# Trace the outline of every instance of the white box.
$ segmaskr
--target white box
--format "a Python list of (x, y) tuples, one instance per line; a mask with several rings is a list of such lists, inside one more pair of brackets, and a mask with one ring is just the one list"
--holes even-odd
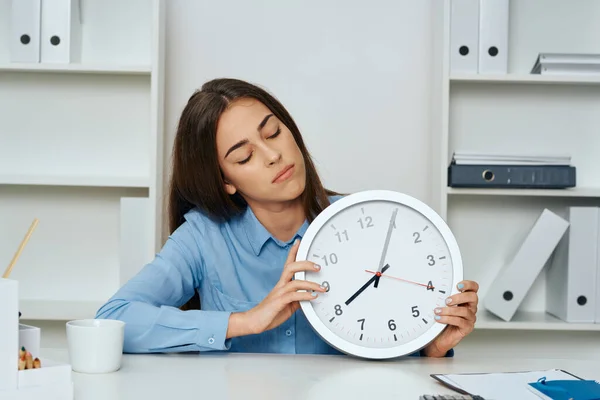
[(594, 323), (596, 308), (596, 285), (599, 230), (600, 207), (568, 207), (569, 229), (559, 243), (554, 253), (546, 275), (546, 311), (560, 319), (567, 322), (586, 323)]
[(34, 359), (41, 356), (40, 351), (41, 332), (40, 328), (23, 324), (19, 324), (19, 339), (18, 350), (23, 347), (32, 354), (32, 358)]
[(41, 23), (41, 36), (40, 57), (41, 63), (72, 63), (81, 61), (81, 29), (80, 0), (43, 0), (42, 4)]
[(154, 259), (152, 231), (148, 218), (150, 214), (150, 204), (148, 198), (126, 198), (124, 197), (120, 199), (120, 228), (119, 251), (119, 263), (120, 261), (119, 275), (120, 285), (124, 284), (141, 270), (144, 265), (150, 262)]
[(19, 330), (18, 313), (18, 282), (0, 278), (0, 400), (72, 400), (74, 391), (72, 380), (72, 370), (69, 364), (58, 363), (51, 360), (40, 357), (42, 368), (18, 371)]
[(17, 281), (0, 278), (0, 398), (3, 398), (3, 391), (16, 389), (18, 385), (17, 375), (18, 369), (18, 289), (18, 285)]
[(544, 209), (512, 260), (497, 275), (484, 297), (484, 306), (491, 312), (506, 321), (511, 319), (539, 274), (550, 258), (560, 240), (569, 226), (569, 222), (547, 209)]
[(37, 63), (40, 61), (40, 33), (41, 11), (41, 0), (11, 0), (9, 44), (10, 58), (10, 62)]
[(450, 19), (450, 73), (471, 73), (476, 74), (478, 71), (479, 15), (479, 0), (451, 0)]
[(479, 30), (479, 47), (478, 54), (479, 56), (478, 69), (479, 74), (506, 74), (508, 69), (508, 47), (509, 25), (509, 0), (480, 0), (480, 7)]

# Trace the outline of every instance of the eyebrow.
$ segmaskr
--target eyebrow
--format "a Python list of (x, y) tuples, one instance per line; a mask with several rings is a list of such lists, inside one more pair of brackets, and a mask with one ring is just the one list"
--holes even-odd
[[(232, 146), (227, 152), (224, 158), (228, 158), (226, 157), (232, 152), (236, 150), (249, 143), (249, 139), (243, 139)], [(257, 127), (257, 130), (260, 131), (265, 126), (268, 121), (273, 115), (274, 114), (267, 114), (263, 119)]]

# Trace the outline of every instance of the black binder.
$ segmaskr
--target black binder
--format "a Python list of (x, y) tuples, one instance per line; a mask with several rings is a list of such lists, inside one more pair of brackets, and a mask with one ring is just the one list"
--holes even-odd
[(576, 167), (568, 165), (460, 165), (453, 163), (448, 168), (448, 186), (459, 188), (482, 188), (486, 187), (495, 188), (523, 188), (560, 189), (574, 187), (576, 186)]

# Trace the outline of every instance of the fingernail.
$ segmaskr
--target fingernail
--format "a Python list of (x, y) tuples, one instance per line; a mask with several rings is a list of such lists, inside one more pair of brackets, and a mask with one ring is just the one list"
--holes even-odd
[(452, 297), (451, 299), (450, 297), (446, 299), (446, 304), (450, 304), (452, 301)]
[(319, 287), (323, 290), (327, 289), (323, 286), (321, 286)]
[(321, 269), (320, 265), (316, 264), (315, 263), (314, 267), (316, 270), (320, 270)]
[(463, 283), (459, 283), (457, 286), (458, 289), (460, 290), (464, 288), (464, 284)]
[(436, 320), (440, 320), (441, 318), (441, 316), (437, 315), (435, 317)]
[(299, 239), (295, 239), (294, 244), (295, 245), (299, 243)]
[(314, 297), (317, 297), (318, 295), (318, 293), (317, 292), (313, 292), (310, 294)]
[(433, 311), (437, 314), (441, 313), (442, 309), (441, 311), (441, 308), (437, 308)]

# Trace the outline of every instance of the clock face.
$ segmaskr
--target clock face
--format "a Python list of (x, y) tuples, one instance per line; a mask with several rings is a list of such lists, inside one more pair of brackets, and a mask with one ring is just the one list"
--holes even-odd
[(426, 205), (411, 197), (389, 191), (365, 191), (342, 198), (323, 211), (310, 226), (302, 241), (297, 259), (309, 260), (322, 266), (320, 272), (298, 272), (295, 278), (317, 282), (329, 289), (315, 300), (302, 302), (302, 308), (314, 329), (331, 345), (347, 353), (370, 358), (386, 358), (409, 354), (422, 348), (443, 330), (444, 326), (434, 320), (435, 307), (444, 307), (446, 298), (455, 292), (456, 285), (462, 278), (462, 264), (455, 240), (444, 221)]

